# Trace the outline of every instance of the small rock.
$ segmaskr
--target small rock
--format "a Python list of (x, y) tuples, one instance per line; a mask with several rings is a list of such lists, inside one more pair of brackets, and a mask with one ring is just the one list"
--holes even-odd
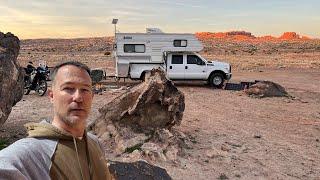
[(230, 179), (223, 173), (217, 178), (220, 180), (225, 180)]
[(205, 153), (208, 158), (224, 157), (228, 156), (227, 155), (227, 152), (213, 148), (211, 149), (206, 151), (206, 153)]
[(221, 149), (222, 151), (226, 151), (228, 152), (232, 149), (230, 147), (225, 144), (222, 144)]
[(166, 150), (166, 151), (165, 155), (167, 159), (173, 161), (177, 160), (178, 156), (178, 154), (179, 150), (175, 147), (173, 146), (169, 146)]
[(254, 135), (254, 138), (257, 138), (259, 139), (263, 136), (259, 135)]
[(316, 139), (316, 142), (319, 142), (320, 140), (318, 139)]

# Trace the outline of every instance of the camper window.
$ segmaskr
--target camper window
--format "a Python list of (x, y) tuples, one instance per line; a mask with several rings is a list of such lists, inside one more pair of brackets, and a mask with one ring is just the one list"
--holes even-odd
[(175, 48), (176, 47), (187, 47), (187, 40), (174, 40), (173, 44)]
[(183, 64), (183, 55), (172, 55), (172, 63), (170, 64)]
[(145, 45), (143, 44), (124, 44), (124, 52), (129, 53), (144, 53), (145, 51)]

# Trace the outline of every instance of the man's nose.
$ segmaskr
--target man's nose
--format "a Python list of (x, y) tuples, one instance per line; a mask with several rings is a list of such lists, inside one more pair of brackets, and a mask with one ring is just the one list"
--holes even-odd
[(83, 101), (83, 97), (81, 91), (78, 89), (77, 89), (74, 94), (73, 96), (73, 100), (76, 102), (82, 102)]

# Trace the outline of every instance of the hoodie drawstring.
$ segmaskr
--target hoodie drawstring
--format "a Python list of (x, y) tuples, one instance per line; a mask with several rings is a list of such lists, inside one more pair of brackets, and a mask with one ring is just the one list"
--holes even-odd
[(79, 156), (77, 145), (75, 138), (73, 136), (74, 147), (75, 145), (76, 154), (78, 162), (78, 163), (80, 170), (82, 180), (84, 180), (83, 170), (82, 172), (82, 170), (80, 161)]

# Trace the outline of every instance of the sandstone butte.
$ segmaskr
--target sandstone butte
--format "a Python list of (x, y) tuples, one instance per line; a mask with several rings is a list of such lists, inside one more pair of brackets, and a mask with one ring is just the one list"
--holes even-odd
[(222, 40), (241, 41), (250, 41), (259, 42), (263, 42), (290, 41), (295, 41), (299, 40), (303, 41), (307, 40), (311, 40), (311, 38), (306, 36), (301, 36), (298, 34), (294, 32), (284, 32), (280, 37), (276, 37), (268, 35), (259, 37), (256, 37), (249, 32), (241, 31), (232, 31), (228, 32), (218, 32), (214, 33), (210, 32), (197, 32), (196, 35), (200, 40), (220, 39)]

